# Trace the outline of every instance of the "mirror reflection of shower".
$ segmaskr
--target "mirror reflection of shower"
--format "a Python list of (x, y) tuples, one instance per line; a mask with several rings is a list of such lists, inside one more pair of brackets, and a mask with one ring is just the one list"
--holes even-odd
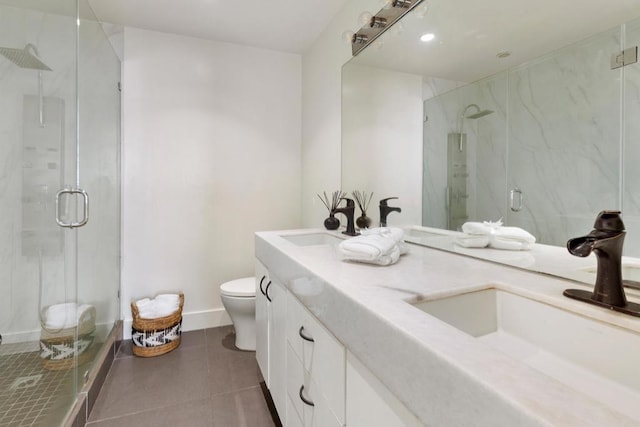
[[(445, 204), (447, 212), (447, 228), (451, 230), (459, 230), (464, 222), (468, 221), (467, 201), (469, 197), (468, 190), (467, 141), (467, 136), (464, 132), (464, 123), (465, 119), (475, 120), (484, 117), (493, 113), (494, 111), (486, 109), (482, 109), (476, 104), (469, 104), (462, 111), (459, 118), (459, 125), (456, 132), (448, 134), (447, 177), (447, 185), (445, 193)], [(471, 109), (475, 109), (475, 111), (468, 112)]]
[(44, 125), (44, 112), (43, 89), (43, 78), (42, 71), (51, 71), (53, 70), (40, 60), (40, 55), (35, 45), (29, 43), (22, 49), (0, 47), (0, 54), (20, 68), (29, 69), (34, 69), (38, 71), (38, 88), (39, 110), (39, 123), (42, 128)]

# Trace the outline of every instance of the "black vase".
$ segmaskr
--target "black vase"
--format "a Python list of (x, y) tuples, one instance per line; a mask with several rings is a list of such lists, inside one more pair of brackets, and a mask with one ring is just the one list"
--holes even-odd
[(335, 230), (339, 228), (340, 227), (340, 223), (339, 219), (335, 217), (333, 213), (330, 213), (330, 216), (324, 220), (324, 225), (327, 230)]
[(367, 213), (364, 213), (356, 219), (356, 223), (357, 227), (361, 229), (370, 228), (371, 223), (371, 219), (365, 214)]

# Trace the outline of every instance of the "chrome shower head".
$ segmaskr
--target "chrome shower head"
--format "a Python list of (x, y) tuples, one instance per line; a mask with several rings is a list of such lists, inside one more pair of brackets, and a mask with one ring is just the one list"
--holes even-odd
[[(462, 113), (463, 118), (472, 119), (477, 119), (493, 113), (495, 111), (491, 110), (481, 110), (479, 106), (476, 104), (469, 104), (463, 111), (463, 115)], [(474, 108), (476, 109), (476, 113), (468, 115), (466, 115), (466, 113), (469, 108)]]
[(493, 113), (495, 111), (489, 110), (482, 110), (478, 112), (477, 113), (466, 116), (467, 119), (477, 119)]
[(0, 47), (0, 54), (21, 68), (51, 71), (51, 69), (38, 58), (39, 55), (36, 47), (32, 44), (28, 44), (22, 49)]

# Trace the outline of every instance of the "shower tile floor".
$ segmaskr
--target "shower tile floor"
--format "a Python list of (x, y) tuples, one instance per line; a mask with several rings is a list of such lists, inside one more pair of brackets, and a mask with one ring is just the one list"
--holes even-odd
[(32, 350), (37, 349), (37, 343), (32, 343), (23, 348), (9, 344), (3, 345), (0, 354), (0, 370), (3, 374), (0, 378), (0, 426), (14, 427), (33, 426), (49, 427), (59, 425), (66, 415), (75, 398), (73, 385), (75, 380), (74, 371), (50, 371), (43, 368), (40, 361), (39, 352)]
[(150, 358), (132, 356), (130, 341), (123, 343), (94, 405), (86, 427), (166, 426), (213, 427), (268, 427), (279, 426), (272, 416), (261, 386), (262, 380), (254, 353), (237, 350), (233, 344), (235, 338), (232, 325), (216, 328), (187, 332), (182, 335), (181, 345), (173, 351), (164, 355)]

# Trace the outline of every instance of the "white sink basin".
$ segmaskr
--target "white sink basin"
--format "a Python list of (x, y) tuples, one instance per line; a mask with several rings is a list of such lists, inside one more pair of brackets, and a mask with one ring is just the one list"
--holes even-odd
[(290, 242), (298, 246), (305, 246), (328, 245), (340, 243), (343, 239), (340, 238), (328, 233), (323, 233), (320, 232), (316, 233), (301, 234), (291, 235), (281, 235), (281, 237)]
[(640, 334), (591, 319), (536, 301), (497, 289), (488, 289), (414, 304), (419, 309), (447, 323), (461, 331), (523, 363), (635, 419), (640, 420), (640, 370), (638, 366), (640, 354)]

